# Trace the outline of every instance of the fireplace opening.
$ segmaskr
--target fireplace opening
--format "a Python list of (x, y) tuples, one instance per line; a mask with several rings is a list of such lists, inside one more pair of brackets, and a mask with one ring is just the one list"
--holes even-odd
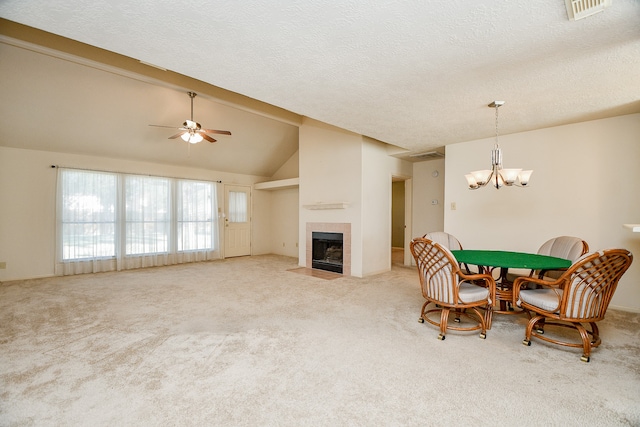
[(312, 268), (324, 270), (343, 274), (343, 233), (319, 232), (312, 232)]

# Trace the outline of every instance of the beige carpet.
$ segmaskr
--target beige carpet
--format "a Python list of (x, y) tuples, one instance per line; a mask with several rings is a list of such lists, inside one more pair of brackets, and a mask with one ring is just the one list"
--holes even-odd
[(343, 277), (331, 281), (287, 270), (297, 269), (296, 259), (279, 256), (259, 256), (161, 268), (4, 283), (0, 287), (0, 426), (250, 426), (495, 425), (640, 426), (640, 315), (611, 311), (600, 325), (604, 343), (593, 352), (590, 363), (580, 363), (580, 350), (564, 349), (535, 340), (530, 348), (522, 345), (525, 316), (497, 316), (485, 341), (473, 335), (448, 334), (445, 341), (438, 341), (436, 328), (416, 322), (422, 302), (414, 269), (394, 266), (393, 271), (365, 279)]

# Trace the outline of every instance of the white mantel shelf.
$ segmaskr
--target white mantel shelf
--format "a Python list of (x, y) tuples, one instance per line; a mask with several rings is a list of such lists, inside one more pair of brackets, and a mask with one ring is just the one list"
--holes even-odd
[(264, 182), (254, 184), (254, 188), (258, 190), (280, 190), (284, 189), (295, 188), (299, 186), (299, 178), (292, 178), (288, 179)]
[(632, 230), (632, 232), (640, 232), (640, 224), (623, 224), (623, 226)]
[(319, 203), (308, 205), (303, 205), (303, 208), (311, 210), (330, 209), (345, 209), (348, 207), (349, 203), (345, 202), (317, 202)]

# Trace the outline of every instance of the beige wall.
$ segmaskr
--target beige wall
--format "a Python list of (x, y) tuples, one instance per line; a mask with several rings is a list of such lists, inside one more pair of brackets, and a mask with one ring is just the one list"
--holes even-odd
[[(300, 171), (299, 262), (303, 267), (306, 263), (306, 223), (351, 223), (351, 275), (361, 277), (389, 270), (391, 266), (391, 192), (392, 176), (411, 176), (411, 165), (407, 162), (388, 156), (385, 144), (307, 118), (300, 129), (300, 149), (299, 153)], [(307, 209), (306, 204), (345, 202), (348, 206), (344, 209)]]
[[(306, 222), (351, 223), (352, 242), (360, 242), (362, 238), (361, 209), (362, 177), (362, 136), (352, 133), (308, 119), (306, 119), (299, 130), (299, 162), (300, 166), (299, 189), (299, 201), (301, 206), (299, 214), (299, 262), (302, 267), (306, 265)], [(360, 245), (352, 244), (351, 263), (351, 275), (362, 276), (362, 249)], [(304, 208), (306, 204), (345, 202), (349, 205), (344, 209), (322, 209), (316, 210)]]
[[(467, 189), (464, 173), (489, 167), (493, 139), (478, 140), (447, 146), (446, 159), (444, 230), (458, 236), (465, 248), (477, 248), (536, 252), (539, 246), (547, 240), (560, 235), (572, 235), (585, 239), (593, 250), (615, 247), (631, 250), (637, 258), (621, 281), (612, 301), (612, 307), (640, 312), (640, 233), (633, 233), (621, 225), (627, 223), (640, 223), (640, 199), (638, 189), (640, 178), (640, 113), (606, 119), (503, 136), (499, 139), (504, 158), (504, 167), (520, 167), (534, 170), (529, 188), (484, 188), (473, 191)], [(456, 203), (457, 210), (451, 210), (451, 203)]]
[[(414, 181), (412, 215), (413, 219), (412, 238), (434, 231), (444, 231), (444, 193), (445, 163), (445, 159), (439, 159), (413, 163), (413, 183)], [(432, 204), (432, 200), (436, 200), (437, 204)], [(435, 171), (438, 175), (433, 177)]]
[(271, 200), (270, 219), (270, 248), (269, 253), (293, 257), (298, 257), (298, 246), (299, 242), (298, 233), (299, 209), (299, 192), (298, 188), (289, 188), (273, 191), (269, 191)]
[[(55, 244), (56, 178), (56, 169), (50, 167), (53, 164), (70, 167), (188, 178), (215, 181), (221, 180), (225, 183), (250, 185), (257, 181), (263, 181), (265, 177), (258, 177), (182, 167), (88, 156), (0, 147), (0, 257), (0, 261), (6, 262), (6, 269), (0, 269), (0, 281), (50, 276), (54, 274)], [(269, 232), (269, 211), (261, 206), (269, 206), (267, 201), (259, 195), (253, 198), (254, 208), (252, 234), (253, 250), (257, 252), (269, 251), (262, 248)]]
[(352, 239), (352, 241), (362, 245), (363, 266), (362, 275), (367, 276), (390, 270), (391, 266), (391, 226), (392, 180), (394, 176), (398, 177), (411, 178), (411, 163), (388, 156), (386, 145), (374, 140), (363, 138), (362, 143), (362, 240), (358, 242)]
[[(259, 218), (264, 222), (260, 233), (252, 250), (253, 255), (266, 254), (270, 253), (294, 257), (298, 257), (298, 220), (299, 204), (298, 187), (294, 188), (274, 188), (267, 190), (259, 190), (253, 189), (252, 194), (254, 198), (253, 207), (253, 212), (260, 212)], [(267, 181), (274, 181), (299, 177), (299, 155), (297, 151), (293, 156), (284, 163)]]

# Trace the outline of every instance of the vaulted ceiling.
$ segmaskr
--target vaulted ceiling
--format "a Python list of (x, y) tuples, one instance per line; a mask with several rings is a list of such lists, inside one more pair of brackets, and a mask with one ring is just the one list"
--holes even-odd
[[(0, 3), (0, 17), (148, 63), (218, 88), (276, 109), (273, 115), (254, 115), (278, 129), (281, 146), (273, 152), (291, 152), (287, 138), (296, 137), (296, 122), (305, 116), (403, 148), (407, 154), (427, 151), (449, 144), (493, 136), (494, 112), (486, 106), (493, 100), (507, 101), (500, 111), (500, 133), (512, 133), (601, 118), (640, 112), (640, 1), (614, 0), (606, 10), (578, 21), (570, 20), (564, 0), (405, 2), (254, 1), (250, 2), (140, 0), (134, 3), (122, 0), (95, 3), (78, 0), (5, 0)], [(127, 126), (150, 123), (169, 124), (182, 121), (189, 111), (189, 100), (179, 84), (171, 96), (148, 89), (134, 88), (132, 97), (88, 88), (67, 88), (66, 98), (70, 104), (91, 98), (91, 102), (109, 101), (108, 108), (116, 110), (124, 103), (133, 103), (137, 111), (147, 111), (128, 122), (116, 114), (117, 120), (92, 125), (90, 133), (116, 132), (125, 139)], [(224, 110), (234, 108), (233, 103), (216, 104), (220, 99), (213, 92), (195, 100), (194, 111), (204, 126), (232, 130), (234, 139), (249, 122), (236, 123)], [(216, 151), (232, 144), (220, 136)], [(144, 128), (147, 138), (160, 130)], [(265, 167), (259, 174), (268, 174), (275, 167)], [(11, 66), (2, 61), (3, 76)], [(251, 108), (235, 108), (251, 115)], [(148, 153), (147, 145), (137, 155)], [(46, 120), (37, 124), (52, 126)], [(43, 86), (39, 91), (54, 90)]]

